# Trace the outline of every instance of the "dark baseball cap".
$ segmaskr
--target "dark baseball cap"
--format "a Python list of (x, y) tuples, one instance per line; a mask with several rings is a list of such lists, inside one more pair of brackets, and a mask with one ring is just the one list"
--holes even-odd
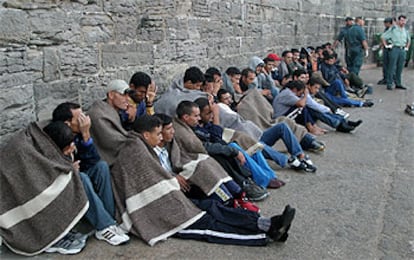
[(346, 16), (345, 21), (350, 21), (355, 20), (351, 17), (347, 17)]
[(384, 23), (392, 23), (393, 22), (393, 18), (389, 17), (388, 17), (384, 19)]

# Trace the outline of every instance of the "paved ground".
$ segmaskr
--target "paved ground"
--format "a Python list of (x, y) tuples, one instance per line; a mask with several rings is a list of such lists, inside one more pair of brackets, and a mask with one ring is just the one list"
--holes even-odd
[[(370, 96), (375, 102), (375, 107), (346, 109), (351, 115), (351, 119), (363, 119), (364, 123), (352, 134), (346, 134), (331, 132), (320, 138), (327, 143), (328, 149), (321, 155), (311, 155), (314, 162), (318, 167), (317, 173), (307, 175), (288, 170), (277, 170), (280, 177), (289, 183), (280, 190), (272, 190), (270, 198), (259, 204), (264, 215), (280, 213), (285, 204), (290, 204), (297, 209), (297, 214), (290, 232), (290, 237), (286, 244), (274, 244), (259, 248), (217, 245), (194, 241), (170, 239), (151, 248), (135, 238), (127, 245), (116, 248), (90, 238), (86, 248), (75, 258), (86, 259), (96, 258), (102, 259), (259, 259), (414, 259), (414, 181), (414, 118), (403, 113), (406, 104), (414, 101), (414, 72), (412, 68), (404, 70), (404, 84), (412, 88), (406, 91), (397, 90), (387, 91), (384, 86), (375, 86), (381, 74), (380, 69), (375, 68), (362, 71), (362, 76), (366, 82), (374, 83), (374, 94)], [(0, 259), (17, 258), (2, 246), (0, 254)], [(66, 256), (51, 254), (44, 254), (36, 258), (60, 259)]]

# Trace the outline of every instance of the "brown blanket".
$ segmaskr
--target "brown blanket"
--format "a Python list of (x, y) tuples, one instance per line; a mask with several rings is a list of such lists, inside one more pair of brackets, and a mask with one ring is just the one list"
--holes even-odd
[(187, 153), (177, 145), (177, 141), (175, 140), (167, 145), (170, 155), (170, 159), (174, 171), (182, 176), (187, 180), (196, 185), (209, 197), (221, 184), (226, 182), (232, 179), (231, 177), (221, 171), (221, 167), (215, 160), (211, 158), (206, 154), (200, 153), (193, 161), (192, 155)]
[(53, 142), (41, 129), (37, 123), (31, 123), (26, 129), (18, 133), (1, 149), (0, 160), (0, 180), (1, 186), (0, 193), (1, 197), (0, 208), (0, 235), (5, 243), (13, 252), (28, 256), (32, 256), (40, 253), (66, 235), (87, 211), (89, 205), (80, 179), (77, 173), (73, 171), (71, 161), (64, 157), (62, 153)]
[(128, 137), (120, 146), (118, 156), (114, 162), (111, 170), (112, 176), (115, 201), (117, 210), (116, 217), (122, 228), (141, 238), (151, 246), (196, 222), (205, 213), (200, 210), (180, 191), (180, 187), (177, 180), (169, 173), (164, 170), (160, 164), (151, 148), (141, 139), (139, 134), (131, 132)]
[[(177, 147), (179, 147), (179, 151), (184, 171), (181, 175), (188, 175), (191, 171), (194, 177), (189, 180), (198, 186), (208, 195), (212, 194), (217, 187), (224, 182), (231, 180), (231, 178), (216, 160), (209, 156), (202, 143), (189, 126), (177, 118), (174, 118), (173, 123), (175, 131), (175, 142)], [(173, 158), (178, 156), (176, 151), (172, 159), (173, 164), (178, 160)]]
[(117, 111), (106, 102), (104, 101), (95, 101), (91, 107), (88, 112), (90, 116), (92, 124), (91, 127), (91, 134), (93, 137), (98, 150), (103, 160), (104, 160), (111, 166), (114, 162), (118, 154), (120, 145), (124, 142), (128, 134), (128, 132), (123, 128)]

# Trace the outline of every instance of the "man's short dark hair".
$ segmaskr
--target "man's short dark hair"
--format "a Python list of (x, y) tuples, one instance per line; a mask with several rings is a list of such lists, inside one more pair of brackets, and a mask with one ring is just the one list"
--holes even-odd
[(293, 72), (293, 77), (296, 77), (297, 78), (304, 74), (308, 74), (307, 73), (304, 69), (298, 69)]
[(205, 80), (204, 82), (214, 82), (214, 78), (212, 74), (206, 74), (208, 73), (204, 74)]
[(198, 98), (193, 102), (197, 104), (200, 110), (200, 111), (204, 109), (205, 107), (210, 105), (210, 104), (207, 98), (201, 97), (199, 98)]
[(195, 103), (191, 101), (183, 101), (179, 103), (177, 107), (176, 112), (178, 118), (182, 118), (185, 115), (191, 115), (193, 111), (193, 108), (198, 108), (198, 105)]
[(228, 69), (227, 67), (226, 73), (227, 75), (232, 76), (236, 75), (240, 75), (241, 73), (240, 69), (239, 69), (236, 67), (229, 67)]
[(73, 117), (72, 111), (70, 110), (79, 109), (80, 107), (80, 105), (76, 103), (69, 102), (65, 102), (60, 104), (54, 109), (54, 110), (52, 114), (52, 121), (60, 121), (64, 122), (67, 121), (71, 121)]
[(214, 75), (222, 76), (221, 75), (220, 69), (219, 71), (216, 67), (211, 67), (207, 69), (205, 73), (206, 74), (212, 75), (214, 78)]
[(217, 99), (220, 100), (221, 100), (221, 97), (225, 94), (230, 93), (230, 92), (224, 89), (220, 89), (217, 93)]
[(134, 86), (136, 88), (140, 87), (144, 87), (147, 89), (148, 87), (151, 83), (151, 77), (147, 74), (143, 72), (138, 72), (134, 73), (130, 80), (129, 84)]
[(305, 84), (302, 81), (296, 80), (292, 81), (291, 81), (286, 84), (286, 88), (292, 89), (301, 90), (305, 88)]
[(402, 19), (400, 18), (406, 19), (408, 18), (404, 15), (400, 15), (399, 17), (398, 15), (398, 20)]
[(241, 73), (242, 76), (246, 77), (250, 74), (248, 73), (252, 73), (255, 74), (255, 70), (254, 72), (253, 70), (249, 68), (246, 68), (242, 70)]
[(270, 62), (274, 62), (275, 60), (271, 58), (267, 57), (263, 59), (264, 63), (266, 64)]
[(288, 53), (292, 53), (290, 50), (286, 50), (282, 52), (282, 57), (286, 57)]
[(291, 53), (299, 53), (300, 52), (299, 49), (293, 48), (291, 49)]
[(196, 84), (194, 83), (204, 82), (205, 80), (204, 73), (197, 67), (194, 66), (189, 68), (185, 71), (184, 78), (184, 82), (191, 81), (191, 83)]
[(145, 132), (151, 132), (157, 127), (158, 127), (162, 126), (162, 122), (161, 119), (155, 116), (145, 114), (137, 118), (136, 119), (133, 124), (132, 129), (133, 130), (136, 132), (141, 133), (141, 134)]
[(61, 150), (68, 146), (73, 142), (74, 138), (71, 128), (62, 121), (53, 121), (55, 122), (50, 122), (48, 125), (43, 128), (43, 130), (52, 140), (59, 148)]
[(157, 117), (162, 121), (162, 125), (163, 127), (172, 123), (172, 118), (169, 116), (165, 114), (159, 113), (155, 113), (157, 114), (152, 115)]

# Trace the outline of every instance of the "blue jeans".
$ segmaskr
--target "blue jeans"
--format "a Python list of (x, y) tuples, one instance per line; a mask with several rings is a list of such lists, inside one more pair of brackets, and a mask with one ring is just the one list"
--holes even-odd
[(265, 188), (269, 185), (270, 180), (276, 178), (276, 176), (273, 170), (271, 169), (266, 160), (261, 152), (256, 152), (252, 157), (248, 154), (237, 144), (233, 142), (228, 144), (230, 146), (237, 149), (242, 152), (246, 159), (246, 162), (244, 166), (248, 168), (252, 174), (252, 177), (255, 182), (255, 183), (264, 188)]
[[(272, 146), (280, 139), (282, 139), (290, 154), (296, 156), (303, 154), (303, 150), (294, 134), (292, 132), (288, 125), (284, 123), (279, 123), (264, 131), (260, 139), (260, 141), (267, 145)], [(278, 164), (282, 167), (285, 167), (287, 163), (287, 155), (286, 159), (283, 164)], [(265, 152), (268, 153), (268, 149), (265, 148)], [(272, 154), (267, 154), (272, 158), (273, 151)]]
[(361, 107), (363, 103), (363, 102), (350, 99), (348, 97), (345, 91), (345, 87), (343, 82), (342, 80), (336, 79), (325, 89), (325, 94), (334, 102), (341, 106), (354, 106)]
[(89, 201), (89, 208), (85, 216), (87, 219), (96, 230), (101, 230), (107, 227), (115, 224), (114, 216), (115, 212), (114, 198), (113, 195), (109, 167), (105, 161), (100, 161), (85, 172), (80, 172), (80, 176), (87, 196)]
[(317, 119), (330, 126), (336, 129), (345, 119), (342, 116), (330, 113), (323, 113), (309, 108), (308, 110), (314, 119)]

